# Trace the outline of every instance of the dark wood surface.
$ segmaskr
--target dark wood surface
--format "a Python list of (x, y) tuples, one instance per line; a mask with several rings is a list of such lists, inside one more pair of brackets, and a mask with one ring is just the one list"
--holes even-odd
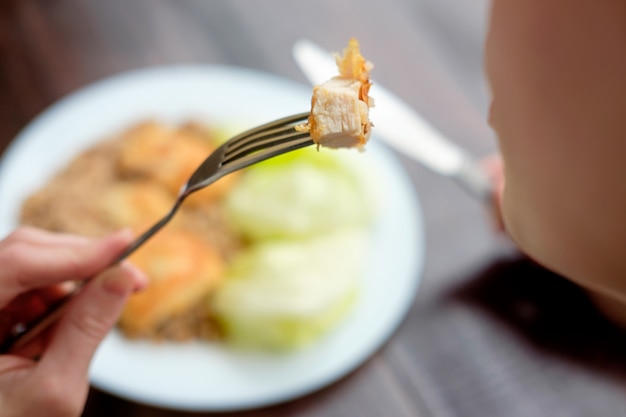
[[(622, 333), (601, 319), (578, 288), (518, 255), (507, 240), (492, 231), (484, 207), (451, 182), (400, 156), (419, 196), (426, 229), (426, 261), (421, 288), (405, 321), (385, 346), (358, 369), (336, 383), (306, 397), (264, 409), (230, 414), (245, 416), (477, 416), (618, 416), (626, 411), (626, 344)], [(488, 98), (481, 60), (488, 4), (485, 0), (469, 2), (461, 0), (318, 1), (88, 0), (0, 0), (0, 153), (29, 121), (60, 98), (96, 80), (128, 70), (162, 64), (195, 62), (236, 65), (262, 70), (305, 83), (290, 54), (293, 42), (306, 37), (331, 50), (339, 50), (352, 35), (360, 39), (365, 55), (376, 64), (373, 78), (405, 99), (452, 139), (480, 157), (497, 148), (485, 120)], [(159, 409), (122, 400), (93, 389), (84, 412), (85, 417), (115, 416), (168, 417), (188, 415), (182, 412)]]

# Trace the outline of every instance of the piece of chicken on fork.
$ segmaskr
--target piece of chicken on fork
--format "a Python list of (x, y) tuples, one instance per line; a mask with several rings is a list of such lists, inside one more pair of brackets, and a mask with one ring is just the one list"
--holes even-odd
[(372, 125), (369, 119), (369, 108), (373, 106), (373, 100), (368, 95), (371, 84), (369, 77), (369, 72), (374, 66), (361, 55), (358, 41), (352, 38), (342, 55), (335, 54), (339, 74), (322, 84), (314, 87), (313, 91), (311, 111), (308, 122), (304, 128), (309, 129), (311, 137), (318, 146), (337, 148), (353, 147), (362, 148), (368, 141)]

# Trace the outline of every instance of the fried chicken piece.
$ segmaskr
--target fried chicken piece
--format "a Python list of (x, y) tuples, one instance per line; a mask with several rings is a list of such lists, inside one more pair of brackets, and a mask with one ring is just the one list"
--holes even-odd
[[(133, 177), (138, 176), (152, 179), (163, 185), (172, 195), (177, 196), (181, 188), (188, 180), (193, 173), (215, 148), (210, 142), (210, 138), (206, 131), (194, 125), (189, 125), (174, 129), (160, 123), (147, 122), (137, 126), (126, 133), (123, 146), (119, 158), (119, 171), (126, 177)], [(220, 198), (230, 189), (236, 179), (236, 175), (231, 174), (208, 187), (195, 193), (186, 200), (186, 205), (200, 205)]]
[(342, 56), (338, 55), (335, 56), (340, 75), (334, 77), (322, 84), (314, 87), (313, 92), (311, 111), (308, 121), (308, 125), (312, 139), (317, 145), (334, 148), (353, 147), (362, 148), (368, 141), (371, 129), (371, 123), (369, 119), (369, 108), (374, 104), (368, 94), (371, 84), (368, 74), (374, 65), (364, 59), (360, 52), (358, 41), (352, 38)]
[(141, 268), (148, 275), (150, 282), (147, 288), (139, 293), (132, 295), (123, 311), (119, 324), (124, 333), (130, 337), (151, 337), (158, 334), (159, 327), (166, 325), (168, 320), (183, 314), (191, 307), (206, 301), (222, 280), (225, 263), (215, 249), (204, 240), (190, 233), (179, 230), (166, 228), (158, 233), (139, 250), (130, 256), (129, 261)]
[(166, 215), (172, 207), (175, 199), (161, 186), (153, 181), (130, 181), (128, 182), (119, 182), (111, 184), (102, 190), (98, 197), (98, 202), (93, 207), (100, 212), (102, 217), (115, 229), (125, 227), (129, 227), (137, 232), (143, 231), (142, 229), (152, 225)]

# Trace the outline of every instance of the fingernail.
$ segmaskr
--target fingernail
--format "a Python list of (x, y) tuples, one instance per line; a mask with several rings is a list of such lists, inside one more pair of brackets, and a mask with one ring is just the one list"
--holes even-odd
[(122, 264), (133, 276), (134, 284), (133, 291), (136, 292), (140, 291), (146, 288), (149, 284), (149, 280), (146, 274), (140, 269), (128, 261), (123, 261)]
[(118, 230), (110, 235), (110, 237), (117, 238), (127, 241), (133, 240), (134, 236), (134, 235), (133, 231), (129, 228), (124, 228), (119, 230)]
[(147, 276), (143, 273), (140, 274), (138, 274), (135, 278), (135, 285), (133, 289), (134, 292), (138, 292), (143, 290), (148, 286), (149, 282)]
[(103, 273), (102, 279), (102, 288), (109, 293), (116, 296), (125, 296), (134, 288), (134, 271), (130, 270), (129, 266), (125, 265), (121, 265), (112, 268)]

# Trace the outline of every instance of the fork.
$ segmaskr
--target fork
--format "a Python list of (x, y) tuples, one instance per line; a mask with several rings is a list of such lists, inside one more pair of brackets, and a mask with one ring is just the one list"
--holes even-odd
[[(210, 185), (224, 176), (249, 166), (288, 152), (309, 146), (314, 143), (307, 130), (296, 128), (307, 121), (309, 112), (285, 117), (256, 127), (239, 134), (226, 141), (207, 157), (181, 189), (170, 211), (161, 219), (141, 235), (113, 262), (112, 266), (122, 261), (140, 247), (172, 219), (186, 198), (193, 193)], [(18, 349), (55, 322), (62, 314), (67, 304), (80, 288), (81, 284), (76, 289), (53, 305), (43, 315), (28, 323), (19, 322), (11, 325), (11, 330), (5, 340), (0, 340), (0, 354)]]

